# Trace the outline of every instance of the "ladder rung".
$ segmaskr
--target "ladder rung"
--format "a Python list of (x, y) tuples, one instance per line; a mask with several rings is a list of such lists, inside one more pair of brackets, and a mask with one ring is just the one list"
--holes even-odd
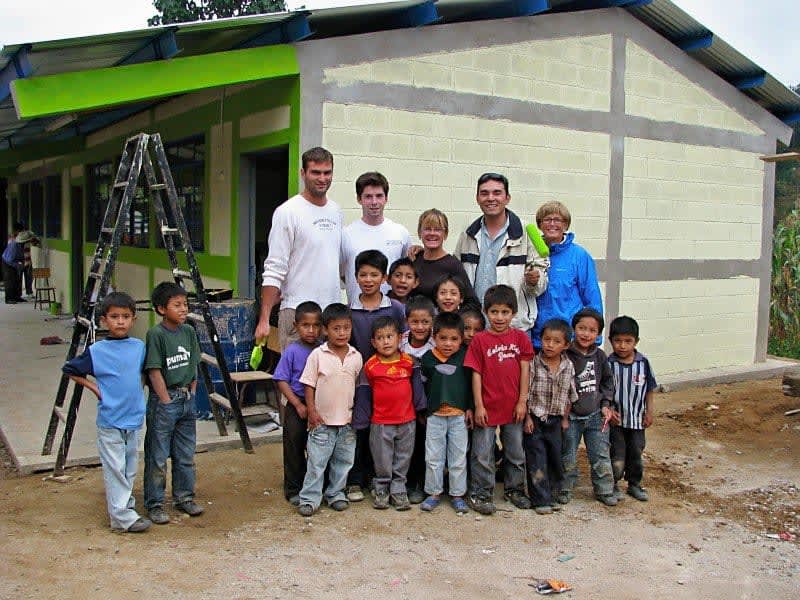
[(192, 278), (192, 276), (191, 272), (178, 269), (173, 269), (173, 275), (178, 277), (187, 278)]
[(213, 366), (219, 368), (219, 364), (216, 358), (209, 354), (205, 353), (201, 353), (201, 361), (205, 363)]
[(201, 323), (204, 323), (205, 321), (204, 317), (200, 314), (196, 313), (188, 313), (187, 318), (193, 321)]
[(94, 279), (99, 280), (103, 277), (98, 273), (94, 272), (90, 272), (88, 275), (88, 277)]
[(168, 234), (175, 235), (179, 234), (179, 229), (170, 227), (163, 226), (161, 229), (162, 234)]
[(102, 229), (101, 227), (101, 233), (108, 234), (113, 234), (114, 230), (114, 228), (107, 227), (103, 227)]
[(159, 190), (164, 189), (166, 188), (166, 184), (162, 183), (155, 183), (157, 184), (152, 184), (148, 187), (152, 190)]
[(250, 383), (264, 381), (268, 381), (273, 379), (272, 375), (263, 371), (233, 371), (229, 373), (232, 381), (236, 383)]
[(64, 408), (60, 407), (54, 406), (53, 411), (54, 413), (61, 422), (66, 423), (67, 418), (67, 414)]
[(88, 319), (82, 316), (77, 316), (76, 319), (78, 323), (79, 323), (88, 329), (92, 327), (92, 322)]
[(231, 405), (228, 399), (217, 392), (209, 394), (209, 399), (213, 401), (217, 404), (231, 411)]
[(116, 182), (113, 187), (116, 188), (121, 188), (126, 187), (128, 186), (128, 182), (127, 180), (125, 181)]

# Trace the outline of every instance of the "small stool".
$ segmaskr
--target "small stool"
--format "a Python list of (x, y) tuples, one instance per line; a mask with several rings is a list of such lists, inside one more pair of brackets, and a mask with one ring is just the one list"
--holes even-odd
[(38, 307), (44, 309), (46, 303), (48, 310), (51, 305), (56, 303), (56, 292), (55, 287), (51, 286), (49, 280), (51, 275), (51, 271), (49, 267), (37, 268), (32, 269), (32, 277), (34, 282), (35, 292), (34, 308)]

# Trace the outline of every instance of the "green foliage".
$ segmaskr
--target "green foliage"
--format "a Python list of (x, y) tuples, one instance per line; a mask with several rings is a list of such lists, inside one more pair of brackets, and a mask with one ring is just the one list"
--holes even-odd
[(776, 227), (774, 233), (770, 314), (770, 329), (769, 352), (775, 354), (800, 359), (800, 210), (794, 208)]
[(153, 0), (153, 6), (160, 13), (148, 19), (148, 26), (155, 26), (186, 22), (207, 20), (284, 11), (286, 7), (284, 0)]
[[(774, 221), (775, 225), (785, 218), (793, 208), (800, 208), (800, 161), (784, 161), (776, 163), (775, 186), (775, 208)], [(800, 145), (800, 123), (796, 123), (793, 127), (794, 131), (788, 147), (779, 143), (778, 152), (784, 152), (790, 150), (797, 150)], [(795, 93), (800, 93), (800, 84), (791, 88)]]

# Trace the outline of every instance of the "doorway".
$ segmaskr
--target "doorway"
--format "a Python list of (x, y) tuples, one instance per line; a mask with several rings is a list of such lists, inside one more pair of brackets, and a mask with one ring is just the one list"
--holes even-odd
[(288, 172), (289, 164), (288, 145), (251, 153), (242, 154), (240, 159), (239, 214), (239, 248), (238, 287), (240, 296), (259, 299), (264, 261), (268, 252), (268, 239), (274, 210), (288, 198)]

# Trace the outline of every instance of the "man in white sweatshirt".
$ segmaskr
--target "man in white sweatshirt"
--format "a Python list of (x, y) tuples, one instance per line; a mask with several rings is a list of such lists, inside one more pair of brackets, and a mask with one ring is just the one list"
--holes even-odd
[(269, 253), (264, 264), (260, 314), (254, 337), (258, 340), (266, 338), (270, 332), (269, 318), (272, 308), (280, 301), (279, 322), (279, 342), (281, 350), (298, 338), (294, 325), (295, 308), (303, 301), (315, 301), (323, 308), (332, 303), (340, 301), (339, 258), (342, 228), (342, 213), (338, 204), (326, 196), (332, 182), (333, 155), (324, 148), (314, 147), (303, 154), (300, 175), (304, 184), (303, 192), (287, 200), (274, 211), (268, 243)]
[[(364, 250), (379, 250), (387, 257), (389, 265), (407, 253), (410, 242), (410, 235), (405, 227), (384, 216), (384, 210), (388, 200), (389, 184), (385, 176), (378, 172), (367, 172), (358, 177), (355, 183), (357, 201), (362, 210), (362, 217), (345, 227), (342, 236), (341, 265), (341, 274), (344, 279), (349, 304), (359, 297), (360, 291), (355, 274), (355, 257)], [(382, 285), (382, 292), (387, 293), (390, 288), (387, 282)]]

